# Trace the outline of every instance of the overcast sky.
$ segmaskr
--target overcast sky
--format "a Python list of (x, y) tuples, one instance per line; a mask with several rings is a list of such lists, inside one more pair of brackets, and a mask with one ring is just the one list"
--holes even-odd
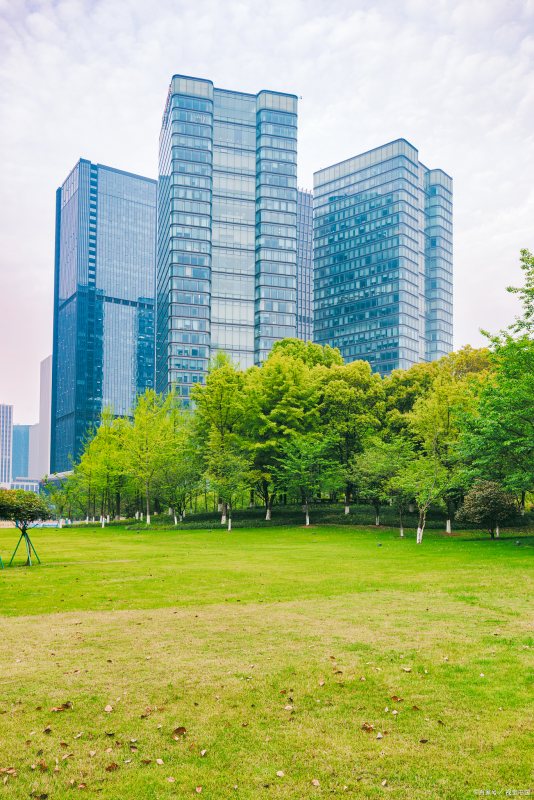
[(516, 299), (505, 293), (505, 286), (519, 280), (518, 255), (520, 247), (534, 248), (534, 0), (261, 0), (0, 0), (0, 402), (14, 403), (16, 423), (37, 420), (39, 362), (51, 352), (55, 191), (79, 157), (157, 178), (157, 142), (162, 111), (171, 74), (180, 73), (210, 78), (218, 87), (253, 92), (267, 88), (301, 95), (299, 114), (299, 185), (311, 188), (313, 171), (402, 136), (414, 144), (427, 167), (440, 167), (454, 177), (455, 255), (455, 346), (482, 344), (479, 328), (499, 329), (516, 313)]

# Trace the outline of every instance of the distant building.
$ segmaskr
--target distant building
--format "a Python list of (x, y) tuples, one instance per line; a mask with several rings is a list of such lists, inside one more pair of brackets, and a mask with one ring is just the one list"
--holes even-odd
[(316, 342), (338, 347), (346, 361), (367, 360), (375, 371), (386, 374), (397, 368), (407, 368), (418, 362), (437, 359), (452, 350), (453, 303), (452, 288), (452, 179), (440, 169), (428, 169), (419, 161), (417, 149), (405, 140), (400, 139), (319, 171), (314, 176), (314, 334)]
[(45, 473), (41, 474), (40, 471), (40, 426), (38, 422), (36, 424), (29, 426), (29, 469), (25, 476), (21, 476), (37, 480), (43, 478)]
[(18, 425), (14, 424), (12, 430), (12, 481), (16, 480), (21, 477), (27, 477), (29, 474), (29, 455), (30, 425)]
[(153, 386), (154, 366), (154, 277), (156, 181), (80, 159), (57, 193), (53, 359), (52, 363), (51, 450), (50, 472), (68, 470), (81, 451), (84, 439), (92, 427), (98, 423), (103, 407), (110, 406), (116, 415), (129, 415), (138, 394)]
[(275, 341), (296, 335), (296, 218), (297, 96), (265, 90), (252, 94), (216, 88), (210, 80), (176, 75), (171, 80), (160, 133), (158, 205), (156, 361), (157, 390), (165, 392), (175, 387), (186, 403), (193, 385), (204, 382), (210, 356), (224, 350), (242, 369), (263, 362)]
[(8, 488), (11, 482), (12, 476), (12, 450), (13, 428), (13, 405), (0, 404), (0, 487)]
[(41, 479), (50, 473), (50, 453), (51, 431), (51, 409), (52, 387), (52, 357), (51, 355), (41, 361), (40, 368), (40, 393), (39, 416), (39, 444), (38, 467), (37, 475)]
[(313, 195), (311, 191), (298, 190), (297, 197), (297, 330), (296, 334), (297, 338), (307, 341), (313, 341)]
[(30, 491), (39, 494), (40, 492), (40, 484), (39, 480), (35, 480), (28, 478), (21, 478), (11, 481), (10, 488), (14, 490), (19, 490)]

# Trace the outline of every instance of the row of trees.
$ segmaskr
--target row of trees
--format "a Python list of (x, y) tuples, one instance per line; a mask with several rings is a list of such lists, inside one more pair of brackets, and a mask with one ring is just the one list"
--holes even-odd
[(311, 501), (321, 496), (343, 496), (347, 514), (354, 499), (373, 505), (378, 525), (383, 504), (395, 505), (403, 535), (403, 514), (412, 503), (419, 511), (417, 541), (422, 541), (428, 508), (440, 504), (446, 511), (448, 532), (460, 508), (475, 522), (473, 501), (483, 496), (491, 510), (490, 532), (510, 518), (512, 498), (521, 510), (534, 484), (534, 297), (534, 257), (524, 250), (521, 259), (526, 281), (525, 288), (509, 290), (520, 294), (524, 313), (509, 329), (489, 339), (489, 348), (476, 350), (467, 347), (436, 362), (420, 364), (382, 379), (362, 360), (345, 365), (337, 349), (291, 339), (276, 343), (264, 365), (240, 372), (223, 354), (216, 355), (204, 385), (194, 387), (192, 408), (184, 408), (173, 394), (163, 397), (150, 390), (140, 397), (132, 419), (116, 418), (108, 408), (72, 474), (60, 489), (52, 490), (52, 499), (61, 515), (99, 516), (103, 524), (112, 517), (135, 512), (150, 524), (153, 511), (170, 509), (176, 522), (182, 518), (192, 499), (211, 491), (217, 497), (223, 520), (230, 528), (235, 501), (246, 493), (261, 501), (270, 520), (274, 503), (288, 499), (300, 502), (308, 525)]

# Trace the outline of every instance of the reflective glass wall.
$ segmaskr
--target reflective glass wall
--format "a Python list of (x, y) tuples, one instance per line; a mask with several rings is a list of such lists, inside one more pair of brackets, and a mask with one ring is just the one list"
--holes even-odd
[(406, 368), (421, 361), (437, 358), (452, 349), (452, 179), (440, 170), (429, 170), (419, 162), (417, 149), (404, 140), (399, 140), (317, 172), (314, 177), (314, 341), (339, 347), (346, 360), (366, 359), (375, 370), (386, 375), (396, 368)]
[(297, 338), (307, 341), (313, 341), (313, 195), (311, 191), (298, 190), (297, 201)]
[(160, 134), (156, 298), (156, 377), (158, 390), (163, 392), (175, 387), (186, 403), (193, 385), (204, 381), (210, 356), (223, 350), (243, 369), (263, 360), (275, 340), (296, 334), (296, 97), (264, 91), (256, 95), (218, 89), (210, 81), (174, 75), (170, 85)]
[(86, 161), (80, 160), (56, 195), (56, 237), (51, 452), (51, 472), (68, 470), (81, 451), (83, 441), (89, 429), (97, 423), (104, 407), (111, 407), (116, 415), (130, 415), (137, 394), (154, 385), (154, 291), (156, 208), (156, 181)]

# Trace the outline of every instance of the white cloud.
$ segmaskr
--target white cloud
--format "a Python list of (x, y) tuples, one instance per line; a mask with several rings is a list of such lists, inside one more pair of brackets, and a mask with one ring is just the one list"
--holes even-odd
[(170, 76), (176, 72), (209, 77), (219, 86), (253, 92), (265, 87), (301, 94), (299, 130), (299, 183), (311, 187), (313, 171), (402, 135), (418, 147), (424, 164), (445, 169), (455, 180), (455, 299), (456, 343), (480, 344), (479, 327), (498, 328), (506, 324), (516, 309), (515, 299), (505, 294), (504, 286), (519, 279), (518, 252), (521, 246), (534, 247), (534, 192), (532, 188), (534, 157), (534, 3), (530, 0), (441, 0), (369, 1), (330, 0), (228, 0), (224, 4), (210, 0), (162, 0), (150, 4), (140, 0), (0, 0), (0, 107), (2, 160), (0, 246), (0, 401), (15, 402), (17, 421), (33, 421), (36, 415), (38, 362), (51, 351), (55, 190), (80, 156), (155, 177), (159, 126)]

